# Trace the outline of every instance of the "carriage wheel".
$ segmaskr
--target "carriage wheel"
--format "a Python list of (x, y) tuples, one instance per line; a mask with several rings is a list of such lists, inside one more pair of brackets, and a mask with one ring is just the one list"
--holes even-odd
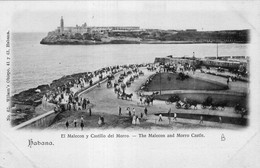
[(181, 107), (181, 105), (177, 104), (175, 105), (176, 109), (180, 109)]
[(189, 109), (190, 105), (189, 104), (185, 104), (184, 107), (184, 109)]

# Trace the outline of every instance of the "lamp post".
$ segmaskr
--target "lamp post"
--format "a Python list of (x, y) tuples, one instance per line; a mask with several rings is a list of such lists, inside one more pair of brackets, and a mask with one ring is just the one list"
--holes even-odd
[(218, 42), (217, 44), (217, 60), (218, 58)]
[(159, 70), (160, 76), (160, 96), (161, 94), (161, 66)]

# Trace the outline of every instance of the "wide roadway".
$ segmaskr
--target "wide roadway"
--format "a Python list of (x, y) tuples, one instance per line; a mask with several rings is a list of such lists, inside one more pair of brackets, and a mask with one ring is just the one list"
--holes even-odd
[[(138, 129), (142, 128), (147, 129), (147, 128), (158, 129), (162, 129), (166, 128), (175, 129), (186, 128), (184, 129), (195, 128), (205, 128), (209, 127), (216, 128), (224, 128), (235, 129), (243, 126), (230, 124), (204, 121), (203, 124), (199, 124), (199, 120), (178, 118), (178, 120), (169, 122), (168, 117), (163, 117), (163, 122), (158, 122), (158, 116), (154, 115), (160, 113), (167, 113), (170, 107), (172, 113), (185, 113), (196, 114), (213, 115), (235, 117), (240, 117), (240, 115), (235, 113), (233, 108), (227, 108), (223, 111), (217, 110), (200, 109), (195, 110), (191, 109), (187, 110), (183, 109), (176, 109), (174, 104), (166, 105), (164, 101), (154, 101), (153, 105), (147, 106), (148, 112), (148, 116), (143, 117), (146, 119), (141, 120), (141, 124), (137, 126), (131, 124), (131, 118), (129, 118), (126, 109), (128, 107), (132, 109), (135, 108), (137, 114), (140, 118), (140, 113), (144, 111), (144, 105), (139, 105), (139, 98), (135, 92), (140, 88), (141, 84), (145, 82), (149, 76), (155, 73), (155, 71), (152, 72), (145, 69), (146, 68), (140, 68), (144, 73), (144, 75), (135, 80), (130, 87), (126, 88), (126, 93), (133, 93), (132, 101), (130, 100), (126, 100), (118, 99), (116, 94), (114, 92), (114, 88), (106, 88), (106, 82), (102, 84), (100, 88), (97, 87), (91, 91), (83, 94), (82, 93), (81, 97), (89, 98), (91, 105), (89, 106), (92, 110), (92, 116), (89, 116), (89, 110), (72, 111), (68, 111), (64, 112), (60, 115), (58, 119), (49, 129), (56, 128), (65, 129), (65, 122), (68, 120), (72, 126), (74, 118), (75, 119), (79, 120), (82, 115), (85, 120), (85, 127), (90, 128), (98, 128), (100, 129), (97, 123), (99, 116), (103, 115), (105, 119), (106, 124), (101, 127), (104, 128), (121, 128)], [(122, 116), (118, 116), (119, 105), (122, 109)], [(198, 70), (195, 76), (204, 76), (208, 74), (201, 74)], [(236, 87), (231, 89), (237, 89), (237, 84), (231, 82), (231, 88), (233, 84)], [(221, 77), (214, 77), (215, 81)], [(71, 129), (80, 129), (73, 127), (71, 126)], [(115, 76), (117, 80), (118, 78), (119, 74)], [(210, 75), (211, 81), (213, 77)]]

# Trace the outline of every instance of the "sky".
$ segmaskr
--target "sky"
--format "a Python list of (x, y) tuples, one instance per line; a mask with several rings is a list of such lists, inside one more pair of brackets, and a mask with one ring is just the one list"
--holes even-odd
[(59, 26), (61, 16), (63, 16), (65, 26), (75, 26), (76, 24), (81, 25), (86, 22), (88, 26), (140, 26), (140, 28), (174, 29), (176, 30), (191, 29), (196, 29), (200, 31), (215, 30), (253, 29), (256, 16), (259, 15), (258, 8), (249, 2), (242, 2), (244, 1), (235, 2), (213, 1), (215, 2), (201, 1), (192, 2), (188, 1), (180, 2), (182, 1), (149, 1), (101, 1), (79, 2), (53, 2), (47, 1), (35, 3), (31, 2), (24, 3), (21, 5), (12, 5), (11, 27), (13, 32), (46, 32), (54, 30)]

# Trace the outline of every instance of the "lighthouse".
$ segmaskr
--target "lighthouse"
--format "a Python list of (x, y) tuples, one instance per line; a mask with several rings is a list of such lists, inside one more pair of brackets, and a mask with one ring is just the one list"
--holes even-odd
[(60, 25), (60, 33), (63, 34), (64, 32), (64, 23), (63, 16), (61, 16)]

